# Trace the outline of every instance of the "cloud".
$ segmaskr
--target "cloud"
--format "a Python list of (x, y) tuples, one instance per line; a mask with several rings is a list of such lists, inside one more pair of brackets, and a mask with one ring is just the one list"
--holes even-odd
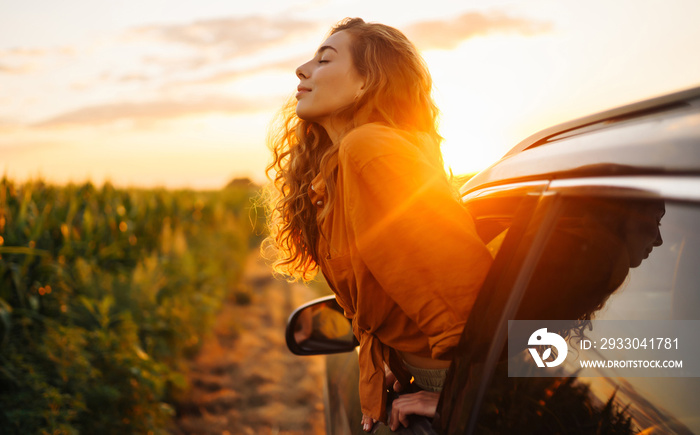
[(293, 74), (297, 67), (308, 60), (308, 56), (301, 56), (288, 58), (277, 62), (271, 62), (248, 68), (228, 70), (217, 72), (205, 77), (196, 79), (176, 81), (172, 82), (165, 86), (165, 89), (176, 89), (191, 86), (225, 84), (246, 77), (253, 76), (257, 74), (277, 71), (281, 71)]
[(24, 64), (16, 66), (12, 66), (5, 64), (0, 63), (0, 74), (7, 74), (20, 75), (29, 73), (35, 70), (34, 66), (31, 64)]
[(250, 54), (266, 48), (272, 47), (286, 41), (313, 33), (317, 34), (321, 26), (319, 22), (278, 17), (249, 16), (251, 17), (236, 17), (196, 21), (191, 23), (170, 25), (154, 25), (135, 28), (129, 32), (129, 37), (155, 39), (164, 42), (179, 44), (198, 49), (216, 48), (223, 51), (229, 56), (236, 56)]
[[(23, 125), (19, 122), (13, 119), (6, 117), (0, 117), (0, 132), (5, 133), (12, 132), (21, 129)], [(0, 99), (0, 104), (4, 104), (6, 100), (4, 99)]]
[(76, 54), (76, 47), (62, 46), (61, 47), (41, 48), (30, 48), (18, 47), (7, 49), (0, 49), (0, 59), (5, 59), (9, 58), (13, 59), (22, 58), (41, 58), (49, 56), (72, 56)]
[[(131, 71), (123, 71), (113, 77), (117, 83), (146, 82), (167, 77), (176, 78), (176, 82), (185, 79), (186, 84), (202, 84), (226, 82), (236, 78), (267, 71), (285, 69), (293, 71), (302, 59), (295, 57), (274, 62), (264, 60), (266, 50), (277, 51), (276, 58), (280, 57), (280, 47), (311, 36), (320, 37), (327, 24), (319, 21), (295, 19), (279, 15), (271, 17), (255, 16), (221, 18), (171, 24), (155, 24), (132, 28), (123, 33), (119, 39), (121, 44), (136, 44), (147, 51), (133, 61)], [(249, 66), (256, 58), (260, 58), (263, 66)], [(150, 74), (144, 74), (143, 70), (149, 70)], [(213, 72), (221, 69), (225, 72)]]
[(186, 101), (159, 100), (135, 103), (124, 102), (86, 107), (61, 114), (33, 125), (40, 128), (64, 126), (87, 126), (105, 124), (117, 121), (128, 120), (144, 123), (160, 121), (201, 114), (214, 113), (240, 114), (269, 109), (279, 105), (279, 100), (259, 100), (255, 101), (236, 98), (213, 96)]
[(528, 19), (513, 17), (500, 12), (487, 13), (469, 12), (450, 20), (421, 21), (405, 28), (405, 33), (420, 49), (453, 49), (463, 41), (474, 37), (494, 33), (512, 32), (528, 36), (547, 32), (552, 29), (552, 23), (533, 21)]
[(46, 62), (52, 58), (71, 57), (76, 54), (75, 48), (69, 47), (54, 47), (52, 48), (20, 48), (0, 49), (0, 74), (5, 74), (22, 75), (38, 71)]
[(35, 59), (46, 56), (48, 52), (43, 49), (12, 48), (8, 49), (0, 50), (0, 74), (22, 75), (32, 72), (36, 69)]
[(31, 57), (40, 57), (45, 55), (49, 52), (45, 49), (29, 48), (13, 48), (0, 51), (0, 57), (14, 56)]
[(121, 83), (140, 82), (146, 82), (152, 79), (151, 78), (151, 77), (144, 74), (135, 73), (131, 73), (122, 76), (117, 79), (117, 81)]
[(164, 71), (186, 71), (195, 70), (208, 65), (209, 64), (219, 62), (219, 60), (211, 60), (206, 57), (199, 54), (196, 54), (192, 56), (187, 56), (180, 58), (168, 58), (151, 55), (142, 57), (141, 62), (147, 66), (155, 66), (160, 68)]

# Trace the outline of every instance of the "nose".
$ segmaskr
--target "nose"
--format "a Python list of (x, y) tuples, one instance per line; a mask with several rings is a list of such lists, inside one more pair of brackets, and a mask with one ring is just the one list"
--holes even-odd
[(662, 245), (663, 244), (663, 240), (659, 229), (657, 227), (657, 236), (654, 242), (653, 246), (657, 247)]
[(307, 65), (305, 64), (304, 64), (296, 68), (296, 76), (300, 79), (304, 79), (308, 78), (308, 74), (304, 69), (304, 67)]

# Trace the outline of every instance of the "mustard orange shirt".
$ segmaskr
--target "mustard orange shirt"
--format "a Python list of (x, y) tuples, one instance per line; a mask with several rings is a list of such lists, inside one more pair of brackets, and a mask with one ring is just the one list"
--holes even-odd
[[(359, 341), (360, 397), (363, 413), (381, 421), (385, 421), (384, 361), (388, 361), (390, 349), (439, 359), (456, 346), (478, 292), (493, 259), (475, 230), (472, 218), (453, 195), (442, 169), (432, 165), (422, 150), (430, 139), (428, 135), (411, 133), (378, 124), (367, 124), (353, 130), (342, 139), (339, 150), (335, 202), (329, 215), (319, 223), (322, 234), (318, 248), (320, 268), (348, 317), (352, 319), (353, 329)], [(326, 194), (324, 182), (320, 174), (313, 181), (308, 195), (320, 211), (325, 205)]]

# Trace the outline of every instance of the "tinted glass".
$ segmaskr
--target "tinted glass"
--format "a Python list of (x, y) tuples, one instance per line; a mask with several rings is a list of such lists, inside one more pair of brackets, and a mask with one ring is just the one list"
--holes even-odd
[[(700, 319), (700, 208), (698, 204), (678, 203), (656, 200), (627, 200), (620, 198), (576, 198), (563, 199), (550, 236), (529, 279), (523, 298), (513, 319), (579, 319), (567, 332), (574, 336), (587, 319)], [(597, 373), (575, 372), (581, 377), (535, 378), (508, 378), (507, 363), (504, 357), (498, 366), (480, 409), (476, 433), (633, 433), (700, 433), (700, 406), (695, 399), (700, 393), (700, 378), (648, 378), (636, 377), (616, 378), (613, 373), (597, 369)], [(570, 375), (577, 367), (565, 367)]]
[(487, 244), (491, 243), (492, 255), (496, 254), (504, 237), (516, 218), (524, 219), (529, 215), (537, 197), (546, 188), (546, 182), (530, 182), (504, 186), (500, 186), (492, 191), (485, 189), (486, 192), (471, 195), (463, 198), (465, 207), (473, 218), (477, 232), (483, 241)]

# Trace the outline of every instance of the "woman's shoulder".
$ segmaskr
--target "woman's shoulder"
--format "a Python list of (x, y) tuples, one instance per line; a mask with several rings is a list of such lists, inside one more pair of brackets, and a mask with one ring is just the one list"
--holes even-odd
[(403, 155), (421, 157), (420, 146), (419, 142), (427, 139), (410, 132), (377, 123), (368, 123), (354, 129), (345, 135), (339, 146), (339, 157), (341, 161), (351, 161), (360, 165), (379, 157), (391, 155)]

